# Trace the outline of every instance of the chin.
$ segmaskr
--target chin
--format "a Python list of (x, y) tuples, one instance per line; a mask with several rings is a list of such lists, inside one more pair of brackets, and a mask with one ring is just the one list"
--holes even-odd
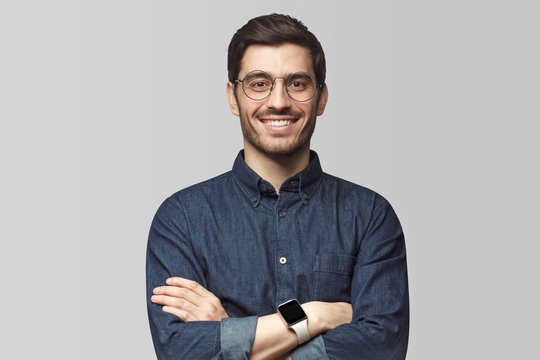
[(251, 141), (248, 139), (249, 144), (260, 153), (271, 158), (278, 158), (291, 157), (299, 153), (304, 151), (309, 148), (308, 142), (300, 143), (286, 144), (282, 144), (274, 146), (267, 144), (260, 144), (255, 141)]

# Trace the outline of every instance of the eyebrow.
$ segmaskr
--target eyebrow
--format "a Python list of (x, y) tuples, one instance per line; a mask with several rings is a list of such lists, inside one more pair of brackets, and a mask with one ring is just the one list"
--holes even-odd
[(262, 70), (253, 70), (249, 72), (244, 75), (245, 78), (248, 74), (258, 75), (267, 74), (272, 77), (273, 76), (272, 74)]
[[(277, 78), (276, 77), (273, 73), (262, 70), (255, 69), (250, 71), (244, 75), (244, 79), (248, 74), (253, 73), (253, 75), (266, 74), (267, 74), (273, 79)], [(282, 78), (289, 79), (292, 75), (296, 75), (299, 74), (304, 75), (306, 74), (312, 77), (314, 77), (315, 76), (308, 73), (309, 72), (301, 71), (295, 71), (297, 72), (293, 72), (289, 73), (282, 77), (283, 76), (277, 76), (278, 78)]]

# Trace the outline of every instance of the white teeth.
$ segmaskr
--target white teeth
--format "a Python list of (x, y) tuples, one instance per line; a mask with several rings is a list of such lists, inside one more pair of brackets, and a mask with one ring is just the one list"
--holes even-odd
[(289, 120), (273, 120), (275, 121), (270, 121), (266, 122), (267, 125), (274, 126), (287, 126), (291, 124), (293, 122)]

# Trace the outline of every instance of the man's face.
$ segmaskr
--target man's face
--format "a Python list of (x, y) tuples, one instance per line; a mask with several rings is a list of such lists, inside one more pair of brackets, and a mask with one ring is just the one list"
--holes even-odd
[(261, 45), (252, 45), (247, 48), (243, 57), (238, 78), (243, 80), (245, 75), (254, 70), (261, 70), (271, 75), (272, 78), (279, 77), (275, 82), (272, 92), (267, 98), (258, 101), (250, 99), (243, 91), (241, 83), (237, 84), (236, 94), (233, 84), (229, 83), (227, 90), (230, 106), (233, 113), (239, 116), (244, 139), (244, 146), (246, 150), (253, 150), (270, 157), (280, 157), (293, 155), (301, 151), (308, 151), (310, 140), (314, 130), (317, 116), (323, 114), (327, 96), (327, 88), (318, 89), (316, 95), (306, 102), (297, 102), (288, 96), (283, 78), (291, 74), (299, 72), (305, 72), (315, 77), (310, 52), (307, 48), (292, 44), (284, 44), (279, 46)]

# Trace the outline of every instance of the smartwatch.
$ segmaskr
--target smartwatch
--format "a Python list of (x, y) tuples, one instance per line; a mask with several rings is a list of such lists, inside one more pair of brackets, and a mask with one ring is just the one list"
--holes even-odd
[(278, 306), (278, 312), (292, 330), (294, 330), (298, 338), (299, 344), (301, 344), (311, 339), (310, 338), (307, 321), (307, 316), (299, 303), (296, 299), (292, 299), (283, 303)]

